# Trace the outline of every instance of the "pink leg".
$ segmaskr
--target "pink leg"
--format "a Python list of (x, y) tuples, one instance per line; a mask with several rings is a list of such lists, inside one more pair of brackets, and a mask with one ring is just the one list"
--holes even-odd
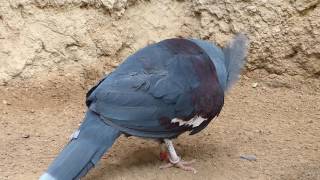
[(197, 173), (197, 170), (189, 165), (193, 164), (195, 161), (196, 160), (189, 161), (185, 161), (181, 160), (179, 156), (177, 156), (177, 155), (174, 148), (172, 143), (171, 140), (164, 139), (167, 146), (169, 154), (169, 163), (166, 164), (162, 166), (160, 166), (160, 169), (164, 169), (174, 167), (179, 168), (186, 171), (192, 171), (193, 173)]

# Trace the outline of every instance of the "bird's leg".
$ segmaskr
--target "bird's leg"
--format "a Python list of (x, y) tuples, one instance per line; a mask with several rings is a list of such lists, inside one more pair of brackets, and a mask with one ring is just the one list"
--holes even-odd
[(163, 141), (161, 141), (159, 142), (160, 150), (160, 160), (163, 161), (169, 161), (168, 157), (168, 153), (165, 145)]
[(169, 154), (169, 163), (165, 165), (161, 166), (160, 165), (160, 169), (163, 169), (172, 167), (176, 167), (186, 171), (193, 171), (191, 172), (195, 173), (198, 171), (192, 167), (188, 165), (190, 165), (195, 162), (195, 160), (189, 161), (189, 162), (181, 160), (181, 159), (177, 154), (175, 150), (171, 140), (167, 139), (164, 140), (164, 141), (167, 147)]

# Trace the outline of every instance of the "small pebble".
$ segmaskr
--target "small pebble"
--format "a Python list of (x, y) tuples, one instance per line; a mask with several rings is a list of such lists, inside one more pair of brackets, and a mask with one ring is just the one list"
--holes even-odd
[(256, 88), (258, 85), (258, 83), (253, 83), (252, 86), (254, 88)]
[(27, 139), (28, 138), (31, 136), (27, 134), (25, 135), (22, 136), (22, 137)]
[(256, 161), (256, 159), (257, 159), (255, 155), (240, 155), (240, 158), (243, 159), (251, 161)]
[(11, 105), (11, 103), (10, 103), (5, 100), (2, 101), (4, 105)]

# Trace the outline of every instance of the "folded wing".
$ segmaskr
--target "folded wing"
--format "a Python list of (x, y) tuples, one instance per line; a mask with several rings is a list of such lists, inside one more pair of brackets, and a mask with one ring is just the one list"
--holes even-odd
[[(87, 104), (90, 109), (100, 115), (105, 121), (108, 124), (118, 128), (123, 132), (132, 135), (153, 138), (166, 138), (175, 137), (184, 132), (190, 130), (195, 133), (204, 128), (210, 121), (214, 117), (219, 114), (223, 104), (223, 92), (219, 85), (216, 75), (214, 66), (203, 50), (190, 41), (179, 39), (173, 39), (164, 41), (152, 46), (143, 49), (127, 59), (118, 69), (108, 76), (89, 92), (87, 96)], [(207, 120), (195, 126), (186, 123), (182, 124), (173, 120), (178, 119), (188, 122), (196, 116)]]

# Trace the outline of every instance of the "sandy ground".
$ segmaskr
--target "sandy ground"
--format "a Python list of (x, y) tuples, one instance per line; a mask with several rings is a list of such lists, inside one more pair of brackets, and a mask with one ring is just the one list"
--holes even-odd
[[(175, 141), (176, 147), (181, 156), (186, 160), (197, 159), (195, 167), (199, 171), (196, 175), (176, 169), (161, 170), (157, 169), (161, 164), (158, 157), (159, 150), (158, 145), (154, 142), (131, 137), (121, 137), (101, 162), (85, 179), (114, 179), (118, 180), (135, 179), (172, 179), (176, 180), (197, 179), (288, 179), (315, 180), (320, 179), (320, 93), (310, 90), (303, 91), (295, 89), (263, 87), (260, 83), (257, 88), (252, 87), (253, 80), (242, 80), (226, 97), (226, 103), (220, 117), (201, 133), (194, 136), (183, 135)], [(82, 119), (85, 109), (84, 102), (85, 88), (67, 86), (61, 82), (33, 87), (22, 85), (18, 89), (10, 86), (0, 88), (0, 120), (0, 179), (37, 179), (61, 149), (68, 140), (69, 136), (78, 126)], [(256, 161), (241, 160), (240, 155), (253, 155), (257, 157)]]
[[(85, 179), (113, 179), (117, 180), (136, 179), (169, 179), (178, 180), (199, 179), (234, 180), (249, 179), (320, 180), (320, 35), (320, 0), (260, 1), (238, 0), (234, 1), (192, 0), (188, 1), (178, 0), (49, 0), (0, 0), (0, 179), (21, 180), (37, 179), (67, 142), (70, 135), (78, 126), (85, 112), (84, 99), (86, 91), (99, 75), (112, 70), (126, 57), (147, 44), (174, 37), (189, 37), (205, 39), (223, 46), (236, 32), (246, 32), (251, 40), (246, 71), (256, 75), (242, 80), (229, 94), (221, 116), (204, 131), (194, 136), (184, 135), (175, 141), (176, 147), (181, 156), (186, 160), (197, 159), (195, 166), (199, 173), (195, 175), (175, 169), (160, 170), (159, 151), (157, 143), (141, 139), (121, 137), (102, 161)], [(241, 160), (240, 155), (256, 155), (256, 161)], [(253, 79), (261, 79), (256, 89), (252, 87)], [(263, 82), (269, 85), (264, 88)], [(58, 76), (52, 79), (48, 76)]]

